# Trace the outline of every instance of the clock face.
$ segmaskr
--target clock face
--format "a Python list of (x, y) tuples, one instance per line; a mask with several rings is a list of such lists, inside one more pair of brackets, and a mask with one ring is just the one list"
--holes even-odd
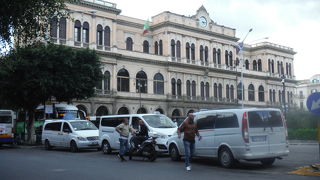
[(207, 21), (205, 17), (201, 16), (199, 19), (199, 22), (200, 26), (205, 27), (207, 26)]

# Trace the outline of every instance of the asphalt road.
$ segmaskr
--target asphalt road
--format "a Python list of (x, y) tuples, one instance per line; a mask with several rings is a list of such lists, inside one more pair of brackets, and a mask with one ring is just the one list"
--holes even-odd
[(287, 173), (299, 167), (312, 164), (319, 163), (319, 153), (317, 145), (290, 145), (291, 154), (282, 160), (277, 160), (273, 166), (268, 168), (260, 166), (260, 163), (253, 163), (243, 162), (232, 169), (225, 169), (219, 166), (216, 160), (210, 159), (198, 159), (194, 160), (191, 172), (187, 172), (184, 168), (184, 161), (173, 162), (167, 157), (160, 157), (154, 162), (146, 162), (137, 158), (133, 161), (121, 162), (117, 159), (116, 154), (108, 155), (104, 155), (100, 152), (93, 150), (88, 150), (77, 153), (73, 153), (63, 149), (47, 151), (40, 147), (22, 147), (18, 148), (0, 147), (0, 180), (53, 180), (93, 180), (97, 179), (112, 180), (142, 180), (146, 179), (155, 180), (177, 180), (181, 179), (186, 180), (203, 180), (210, 179), (229, 180), (238, 179), (253, 180), (288, 179), (292, 180), (319, 179), (319, 177), (292, 175)]

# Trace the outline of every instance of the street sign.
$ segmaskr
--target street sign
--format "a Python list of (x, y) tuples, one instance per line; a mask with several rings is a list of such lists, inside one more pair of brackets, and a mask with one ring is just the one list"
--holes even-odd
[(308, 97), (307, 102), (307, 107), (310, 112), (315, 114), (319, 114), (320, 116), (320, 92), (315, 92), (317, 93), (313, 93)]

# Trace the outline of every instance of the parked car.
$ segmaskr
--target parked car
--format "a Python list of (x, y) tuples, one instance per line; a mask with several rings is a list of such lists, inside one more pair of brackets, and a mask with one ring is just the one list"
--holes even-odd
[[(244, 109), (235, 109), (209, 110), (195, 113), (195, 121), (199, 130), (200, 135), (203, 137), (200, 141), (196, 139), (196, 145), (195, 156), (217, 158), (222, 166), (227, 168), (232, 167), (237, 160), (260, 161), (264, 165), (272, 165), (277, 157), (279, 159), (289, 154), (286, 122), (280, 110), (279, 109), (263, 108), (246, 108)], [(169, 153), (172, 160), (177, 160), (184, 155), (184, 151), (183, 140), (178, 138), (177, 133), (168, 140)]]
[(45, 147), (45, 149), (49, 150), (53, 147), (65, 147), (70, 148), (71, 152), (76, 152), (80, 149), (89, 149), (94, 148), (99, 149), (99, 132), (95, 125), (91, 122), (87, 120), (46, 120), (43, 127), (42, 134), (42, 141)]
[(130, 114), (126, 115), (121, 115), (101, 116), (100, 124), (99, 129), (99, 140), (103, 153), (108, 154), (112, 152), (112, 150), (119, 150), (120, 146), (119, 139), (119, 133), (115, 131), (115, 127), (122, 123), (124, 118), (128, 118), (130, 126), (137, 130), (139, 126), (139, 120), (143, 120), (149, 131), (149, 135), (152, 134), (158, 136), (156, 140), (157, 144), (156, 148), (157, 152), (168, 152), (167, 143), (168, 138), (176, 132), (177, 128), (176, 124), (173, 123), (171, 119), (164, 115), (160, 114)]

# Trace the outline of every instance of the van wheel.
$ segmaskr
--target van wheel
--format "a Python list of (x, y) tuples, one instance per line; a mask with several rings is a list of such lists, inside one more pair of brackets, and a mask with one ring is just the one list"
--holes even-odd
[(76, 142), (75, 141), (71, 141), (70, 146), (70, 151), (74, 153), (77, 152), (78, 152), (78, 148)]
[(265, 159), (262, 159), (261, 162), (263, 166), (273, 166), (271, 165), (275, 162), (275, 158), (269, 158)]
[(104, 142), (103, 140), (102, 147), (101, 146), (103, 154), (111, 154), (112, 150), (111, 151), (111, 147), (108, 141), (105, 140)]
[(172, 161), (176, 161), (180, 160), (181, 157), (180, 157), (178, 149), (177, 149), (176, 145), (171, 145), (169, 149), (169, 153)]
[(51, 150), (52, 148), (52, 147), (49, 142), (49, 140), (45, 140), (45, 141), (44, 145), (46, 150)]
[(233, 167), (233, 166), (235, 162), (232, 152), (227, 148), (226, 147), (222, 148), (219, 152), (219, 156), (218, 156), (220, 164), (225, 168), (229, 168)]

